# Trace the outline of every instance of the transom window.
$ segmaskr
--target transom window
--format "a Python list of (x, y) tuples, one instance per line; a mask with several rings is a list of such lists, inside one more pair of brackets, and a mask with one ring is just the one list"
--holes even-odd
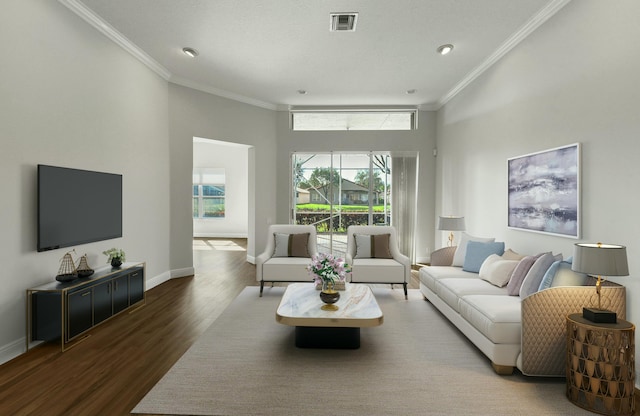
[(333, 111), (293, 110), (291, 113), (291, 126), (294, 131), (338, 131), (361, 130), (412, 130), (417, 127), (416, 110), (381, 110), (371, 111), (365, 110)]

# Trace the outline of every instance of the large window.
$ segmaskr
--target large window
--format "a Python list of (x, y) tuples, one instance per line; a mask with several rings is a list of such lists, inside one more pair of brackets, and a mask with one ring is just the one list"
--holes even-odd
[(211, 168), (194, 169), (193, 180), (193, 218), (225, 218), (225, 169)]
[(330, 252), (343, 256), (346, 249), (346, 230), (351, 225), (389, 225), (391, 221), (391, 158), (386, 153), (294, 153), (292, 157), (293, 198), (292, 203), (293, 221), (298, 224), (313, 224), (318, 232), (319, 252)]

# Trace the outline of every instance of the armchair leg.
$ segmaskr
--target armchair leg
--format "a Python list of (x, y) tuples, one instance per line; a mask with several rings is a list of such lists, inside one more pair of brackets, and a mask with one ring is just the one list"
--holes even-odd
[(259, 297), (262, 297), (263, 292), (264, 282), (262, 279), (260, 282), (260, 290)]
[(407, 282), (403, 283), (404, 288), (405, 300), (408, 300), (408, 296), (407, 283), (405, 283)]

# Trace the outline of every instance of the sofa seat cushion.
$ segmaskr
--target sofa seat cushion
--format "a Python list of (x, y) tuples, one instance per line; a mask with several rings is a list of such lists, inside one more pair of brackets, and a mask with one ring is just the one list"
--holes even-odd
[(310, 264), (311, 260), (310, 258), (297, 257), (273, 257), (263, 263), (263, 273), (262, 278), (266, 281), (312, 281), (312, 278), (306, 268)]
[(474, 295), (478, 294), (485, 295), (498, 295), (507, 296), (507, 292), (505, 288), (499, 288), (477, 277), (475, 273), (476, 279), (462, 278), (457, 278), (441, 279), (437, 281), (435, 293), (454, 310), (459, 313), (459, 304), (460, 298), (469, 295)]
[(394, 259), (374, 258), (357, 258), (353, 260), (351, 278), (350, 282), (359, 283), (404, 283), (405, 279), (405, 272), (404, 265)]
[(452, 278), (478, 278), (477, 274), (465, 271), (461, 267), (445, 266), (425, 266), (420, 269), (419, 274), (420, 283), (421, 282), (432, 291), (435, 292), (436, 288), (436, 282), (441, 279)]
[(469, 295), (462, 298), (459, 303), (460, 315), (480, 332), (495, 344), (520, 344), (521, 340), (521, 301), (520, 297), (496, 295)]

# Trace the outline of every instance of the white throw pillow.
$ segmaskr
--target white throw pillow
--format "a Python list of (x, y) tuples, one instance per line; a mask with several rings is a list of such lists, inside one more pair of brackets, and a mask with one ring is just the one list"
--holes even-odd
[(494, 254), (487, 258), (480, 268), (479, 277), (498, 287), (503, 287), (507, 285), (513, 271), (519, 262), (519, 260), (512, 260), (504, 259), (504, 256), (499, 256)]
[(487, 242), (494, 242), (496, 238), (489, 238), (475, 237), (468, 234), (462, 231), (461, 240), (458, 246), (454, 255), (452, 265), (462, 267), (464, 264), (466, 253), (466, 248), (468, 241)]

